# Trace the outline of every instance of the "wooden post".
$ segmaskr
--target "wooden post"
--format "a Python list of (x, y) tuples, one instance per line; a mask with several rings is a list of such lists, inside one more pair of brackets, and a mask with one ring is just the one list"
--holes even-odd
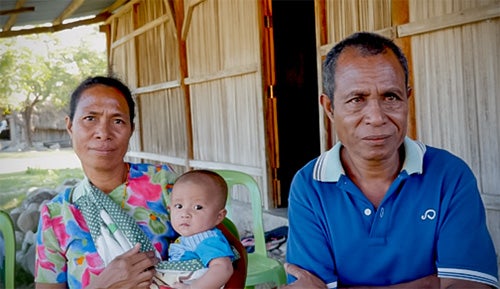
[[(182, 37), (182, 33), (184, 20), (184, 1), (179, 0), (173, 1), (175, 20), (175, 24), (177, 32), (177, 37), (179, 50), (180, 80), (181, 89), (183, 93), (185, 103), (184, 108), (185, 112), (186, 134), (186, 165), (188, 166), (189, 160), (194, 158), (193, 141), (193, 133), (191, 116), (190, 91), (189, 86), (185, 82), (185, 80), (188, 76), (187, 51), (186, 50), (186, 39)], [(186, 167), (187, 171), (189, 167)]]
[[(391, 10), (392, 26), (395, 27), (398, 25), (409, 23), (409, 5), (408, 0), (392, 0)], [(412, 62), (411, 41), (411, 37), (403, 37), (401, 38), (396, 38), (395, 41), (397, 45), (401, 48), (403, 52), (406, 56), (408, 60), (409, 78), (409, 86), (413, 88), (413, 67)], [(415, 109), (415, 92), (414, 90), (409, 100), (408, 127), (407, 135), (413, 139), (417, 138), (416, 122)]]

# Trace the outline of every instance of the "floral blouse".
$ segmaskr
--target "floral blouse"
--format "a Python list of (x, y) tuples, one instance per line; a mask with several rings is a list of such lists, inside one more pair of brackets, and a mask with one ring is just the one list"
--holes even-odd
[[(73, 189), (68, 189), (43, 206), (37, 233), (36, 261), (35, 266), (35, 283), (66, 283), (68, 288), (85, 288), (95, 276), (99, 275), (104, 269), (104, 263), (98, 254), (87, 225), (82, 214), (72, 200)], [(170, 168), (164, 165), (138, 164), (131, 163), (127, 182), (114, 189), (109, 195), (113, 201), (122, 206), (125, 211), (136, 219), (139, 226), (146, 234), (161, 255), (163, 260), (168, 260), (168, 245), (178, 236), (170, 225), (169, 216), (167, 209), (171, 188), (177, 176)]]

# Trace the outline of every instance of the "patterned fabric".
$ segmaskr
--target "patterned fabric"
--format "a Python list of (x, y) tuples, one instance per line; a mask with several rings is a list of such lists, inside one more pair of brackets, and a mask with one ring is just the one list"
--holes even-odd
[[(92, 238), (94, 242), (101, 237), (101, 232), (106, 232), (107, 229), (110, 234), (122, 231), (127, 239), (124, 241), (128, 243), (128, 248), (123, 248), (123, 251), (130, 249), (133, 244), (141, 243), (141, 251), (154, 251), (154, 248), (144, 232), (137, 226), (133, 217), (125, 213), (118, 204), (114, 202), (110, 197), (91, 184), (86, 177), (75, 189), (75, 194), (79, 189), (84, 191), (78, 199), (73, 198), (75, 203), (79, 208), (83, 215), (89, 227)], [(101, 214), (106, 214), (111, 222), (107, 224)], [(100, 254), (99, 246), (97, 246)], [(105, 250), (109, 248), (102, 248)]]
[[(132, 217), (124, 212), (117, 203), (113, 202), (111, 198), (92, 184), (85, 178), (81, 183), (76, 186), (73, 196), (74, 202), (79, 208), (83, 215), (89, 227), (90, 233), (98, 251), (106, 266), (116, 257), (124, 253), (132, 248), (134, 244), (141, 243), (141, 252), (150, 251), (156, 251), (151, 242), (140, 228)], [(192, 271), (202, 269), (203, 267), (202, 263), (195, 258), (189, 262), (176, 262), (170, 265), (168, 261), (162, 261), (160, 268), (177, 268), (182, 271)]]
[[(37, 234), (37, 257), (35, 267), (35, 281), (43, 283), (66, 283), (69, 289), (78, 288), (85, 288), (95, 276), (99, 275), (105, 268), (104, 262), (97, 252), (96, 247), (92, 239), (89, 227), (77, 205), (72, 202), (72, 190), (68, 189), (43, 206)], [(124, 203), (124, 211), (135, 220), (137, 224), (160, 254), (163, 260), (167, 259), (169, 243), (177, 238), (177, 235), (171, 226), (167, 209), (168, 197), (173, 183), (177, 175), (164, 165), (136, 164), (130, 164), (130, 169), (126, 191), (124, 184), (117, 187), (108, 195), (115, 203), (120, 204)]]

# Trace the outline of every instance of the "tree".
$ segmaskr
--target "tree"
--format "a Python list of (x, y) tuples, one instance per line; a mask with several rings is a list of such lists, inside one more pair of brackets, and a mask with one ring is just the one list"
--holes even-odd
[[(81, 80), (90, 75), (105, 74), (107, 67), (107, 61), (104, 51), (98, 51), (87, 42), (88, 37), (82, 37), (79, 44), (73, 46), (61, 45), (61, 39), (54, 34), (39, 34), (21, 37), (16, 37), (17, 45), (7, 45), (6, 52), (0, 57), (0, 67), (3, 79), (2, 83), (4, 87), (0, 86), (0, 107), (11, 108), (20, 112), (23, 118), (27, 147), (33, 147), (32, 137), (33, 133), (32, 119), (37, 107), (48, 102), (59, 109), (68, 105), (70, 93)], [(27, 45), (18, 45), (25, 41)], [(95, 27), (94, 33), (98, 33)]]
[(9, 112), (8, 96), (12, 94), (12, 88), (7, 78), (8, 71), (13, 71), (15, 63), (15, 56), (11, 48), (14, 42), (10, 41), (4, 41), (0, 47), (0, 69), (1, 73), (0, 88), (0, 109), (2, 112), (4, 114)]

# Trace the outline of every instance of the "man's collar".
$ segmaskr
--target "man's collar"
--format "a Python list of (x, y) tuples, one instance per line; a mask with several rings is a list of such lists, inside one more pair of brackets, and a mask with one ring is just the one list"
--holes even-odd
[[(334, 147), (319, 156), (314, 167), (313, 178), (318, 181), (327, 182), (337, 182), (345, 172), (340, 159), (340, 150), (342, 146), (341, 142), (337, 142)], [(405, 171), (409, 175), (416, 173), (422, 173), (423, 169), (423, 159), (426, 149), (425, 145), (418, 141), (413, 140), (407, 137), (405, 137), (403, 145), (405, 150), (405, 159), (401, 171)]]

